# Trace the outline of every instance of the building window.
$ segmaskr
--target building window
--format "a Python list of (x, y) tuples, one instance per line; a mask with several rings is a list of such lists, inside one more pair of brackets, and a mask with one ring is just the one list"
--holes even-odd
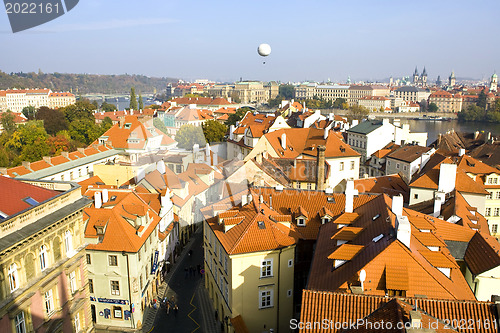
[(305, 218), (301, 217), (300, 216), (297, 220), (297, 225), (300, 226), (305, 226)]
[(109, 262), (109, 266), (118, 266), (117, 260), (117, 256), (115, 255), (110, 255), (108, 256)]
[(91, 279), (88, 280), (89, 287), (89, 291), (90, 293), (94, 293), (94, 291), (93, 280)]
[(261, 266), (261, 278), (264, 277), (271, 277), (273, 273), (272, 270), (272, 260), (263, 260)]
[(18, 278), (18, 273), (17, 266), (14, 262), (13, 264), (11, 264), (8, 271), (8, 275), (9, 281), (10, 291), (12, 292), (18, 289), (19, 285), (18, 283), (19, 279)]
[(16, 333), (25, 333), (26, 331), (25, 321), (24, 312), (22, 311), (18, 313), (15, 318), (15, 325)]
[(111, 281), (111, 294), (114, 295), (120, 295), (119, 282), (120, 281)]
[(71, 256), (72, 252), (73, 252), (72, 241), (72, 235), (70, 231), (68, 229), (65, 233), (64, 237), (65, 249), (67, 256)]
[(91, 255), (90, 254), (86, 254), (86, 263), (90, 265), (91, 263)]
[(497, 234), (498, 230), (498, 224), (493, 224), (491, 228), (491, 233), (493, 234)]
[(496, 198), (497, 200), (500, 199), (500, 191), (497, 191), (496, 194)]
[(310, 190), (312, 189), (312, 184), (311, 183), (307, 183), (307, 189)]
[(419, 195), (418, 197), (418, 194), (414, 194), (414, 199), (418, 199)]
[(487, 196), (486, 194), (486, 199), (488, 200), (492, 199), (492, 192), (488, 192)]
[(77, 288), (76, 278), (76, 274), (75, 271), (72, 271), (69, 275), (69, 279), (70, 289), (72, 294), (76, 292)]
[(407, 171), (407, 167), (405, 164), (403, 167), (404, 172), (405, 171)]
[(259, 304), (259, 308), (268, 308), (273, 306), (272, 297), (272, 290), (266, 290), (262, 291), (259, 291), (259, 300), (260, 300)]
[(121, 320), (122, 316), (122, 308), (117, 306), (113, 306), (113, 314), (114, 318), (120, 318)]
[(387, 161), (387, 165), (390, 166), (391, 165), (390, 161)]
[(44, 245), (43, 244), (40, 248), (39, 258), (41, 271), (44, 271), (47, 267), (47, 247)]
[(228, 261), (226, 256), (224, 259), (224, 269), (227, 275), (228, 268), (227, 270), (227, 265)]
[(500, 208), (496, 207), (498, 208), (494, 208), (494, 216), (499, 216), (500, 214)]
[(491, 216), (491, 208), (486, 208), (485, 211), (485, 216)]
[(339, 170), (342, 171), (344, 170), (344, 162), (340, 162), (340, 165)]
[(396, 163), (396, 169), (400, 169), (400, 164), (398, 163)]
[(354, 170), (355, 168), (355, 161), (351, 161), (350, 164), (350, 170)]
[(75, 317), (75, 332), (79, 333), (81, 329), (80, 322), (79, 313), (77, 313)]
[(45, 305), (46, 312), (49, 317), (53, 312), (54, 310), (53, 298), (53, 294), (52, 290), (48, 290), (44, 295)]
[(288, 267), (292, 267), (293, 265), (293, 259), (289, 259), (291, 260), (288, 260)]

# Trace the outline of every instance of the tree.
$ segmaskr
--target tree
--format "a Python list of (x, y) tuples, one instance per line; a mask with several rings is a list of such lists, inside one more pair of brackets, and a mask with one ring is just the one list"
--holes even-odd
[(139, 105), (138, 103), (139, 110), (143, 110), (144, 108), (143, 99), (141, 93), (139, 93)]
[(487, 103), (487, 97), (483, 89), (479, 94), (478, 97), (476, 106), (481, 107), (481, 108), (486, 109)]
[(96, 125), (94, 121), (87, 119), (77, 119), (70, 123), (69, 129), (69, 133), (72, 139), (89, 145), (99, 137), (102, 133), (101, 128)]
[(24, 107), (22, 110), (23, 115), (29, 120), (34, 120), (36, 115), (36, 110), (34, 106), (29, 105), (29, 106)]
[(333, 108), (339, 109), (343, 109), (344, 104), (348, 103), (347, 102), (347, 100), (343, 98), (338, 98), (334, 101), (333, 106)]
[(153, 118), (153, 126), (162, 132), (167, 135), (169, 135), (167, 127), (165, 125), (161, 119), (157, 117)]
[(222, 142), (226, 134), (228, 129), (227, 126), (215, 120), (209, 120), (202, 124), (203, 133), (207, 142), (211, 143), (214, 142)]
[(273, 99), (269, 99), (268, 103), (269, 107), (274, 108), (274, 107), (278, 107), (284, 98), (280, 94)]
[(117, 110), (117, 108), (114, 104), (108, 103), (104, 101), (101, 105), (101, 110), (105, 112), (111, 112)]
[(16, 130), (15, 117), (13, 113), (9, 111), (5, 112), (3, 112), (0, 117), (0, 122), (2, 126), (2, 127), (6, 133), (11, 133), (15, 131)]
[(110, 117), (106, 116), (103, 120), (100, 125), (101, 131), (101, 133), (104, 133), (112, 127), (113, 125), (112, 119)]
[(20, 161), (36, 161), (49, 154), (49, 147), (46, 141), (48, 136), (41, 122), (37, 121), (31, 121), (23, 125), (20, 125), (14, 133), (10, 137), (4, 146), (17, 156)]
[(130, 99), (130, 103), (129, 108), (135, 110), (137, 110), (138, 106), (137, 104), (137, 100), (135, 92), (135, 88), (133, 87), (131, 88)]
[(74, 147), (71, 143), (69, 139), (62, 132), (59, 135), (50, 137), (47, 139), (47, 143), (49, 147), (50, 151), (50, 155), (57, 155), (61, 153), (63, 151), (68, 151), (73, 150), (77, 147)]
[(198, 126), (188, 125), (182, 125), (178, 131), (174, 139), (178, 142), (178, 147), (188, 150), (192, 149), (194, 144), (197, 144), (203, 147), (206, 143), (202, 128)]
[(354, 119), (361, 120), (368, 116), (369, 112), (370, 111), (366, 108), (362, 106), (356, 105), (354, 105), (349, 108), (348, 117), (349, 121), (351, 121)]
[(63, 112), (59, 110), (51, 109), (44, 106), (39, 108), (37, 115), (38, 120), (43, 120), (43, 125), (47, 133), (51, 135), (55, 135), (59, 132), (68, 129), (68, 123)]
[(285, 99), (290, 99), (294, 98), (294, 87), (293, 85), (285, 84), (279, 86), (279, 95), (280, 95)]
[(241, 103), (241, 100), (238, 93), (235, 91), (233, 91), (230, 96), (231, 97), (231, 101), (235, 103)]
[(439, 108), (439, 107), (433, 102), (429, 104), (428, 107), (428, 111), (431, 112), (437, 112)]
[(482, 107), (475, 105), (469, 105), (467, 108), (458, 113), (458, 120), (461, 122), (485, 121), (486, 119), (486, 111)]
[(246, 111), (251, 111), (251, 109), (247, 107), (244, 107), (237, 109), (235, 113), (231, 114), (228, 116), (228, 120), (224, 123), (228, 126), (232, 125), (236, 125), (236, 122), (240, 121), (245, 115), (248, 112)]
[(66, 120), (70, 123), (76, 120), (88, 119), (89, 120), (95, 121), (94, 114), (93, 116), (93, 111), (96, 110), (95, 105), (91, 103), (88, 99), (81, 99), (74, 104), (58, 109), (64, 113)]

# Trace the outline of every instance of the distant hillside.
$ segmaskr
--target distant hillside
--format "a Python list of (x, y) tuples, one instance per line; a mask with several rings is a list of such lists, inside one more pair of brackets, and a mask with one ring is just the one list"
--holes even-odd
[(147, 93), (152, 93), (155, 88), (158, 93), (164, 92), (168, 82), (175, 82), (178, 80), (171, 78), (156, 78), (139, 75), (106, 75), (84, 74), (65, 74), (59, 73), (47, 74), (39, 72), (38, 74), (33, 72), (27, 73), (12, 73), (8, 74), (0, 71), (0, 90), (12, 88), (48, 88), (54, 91), (71, 91), (75, 94), (101, 93), (106, 94), (114, 94), (129, 93), (132, 86), (136, 88), (136, 92)]

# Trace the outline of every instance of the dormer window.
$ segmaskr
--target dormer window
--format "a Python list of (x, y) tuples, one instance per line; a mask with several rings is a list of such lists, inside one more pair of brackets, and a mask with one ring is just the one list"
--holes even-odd
[(302, 216), (300, 217), (298, 217), (297, 220), (297, 226), (304, 226), (306, 225), (306, 221), (304, 217)]
[(322, 224), (326, 224), (326, 223), (330, 222), (330, 217), (328, 216), (323, 216), (321, 220)]
[(127, 129), (131, 128), (131, 123), (126, 123), (124, 126), (125, 129)]

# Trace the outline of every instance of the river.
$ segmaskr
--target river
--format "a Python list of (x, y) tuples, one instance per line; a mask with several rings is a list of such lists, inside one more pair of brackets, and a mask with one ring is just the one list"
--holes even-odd
[(481, 131), (490, 132), (494, 135), (500, 135), (500, 124), (486, 123), (475, 123), (471, 122), (467, 123), (461, 123), (456, 120), (446, 121), (428, 121), (408, 119), (400, 119), (401, 123), (409, 123), (411, 132), (427, 132), (428, 136), (427, 145), (435, 141), (440, 133), (444, 133), (453, 129), (457, 132), (470, 132)]

